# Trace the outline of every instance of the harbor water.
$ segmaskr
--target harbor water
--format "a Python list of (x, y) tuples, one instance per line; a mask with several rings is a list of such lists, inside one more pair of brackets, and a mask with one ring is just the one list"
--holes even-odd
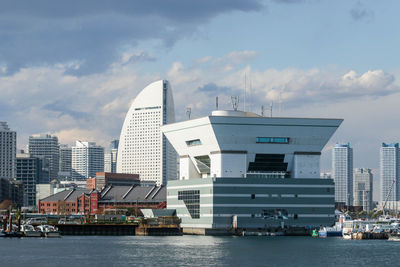
[(385, 240), (344, 240), (340, 238), (284, 237), (279, 236), (273, 237), (259, 236), (237, 237), (187, 236), (167, 236), (161, 237), (145, 236), (64, 236), (56, 239), (44, 238), (0, 238), (0, 266), (112, 266), (266, 266), (394, 266), (399, 264), (398, 257), (398, 251), (400, 251), (400, 242), (392, 242)]

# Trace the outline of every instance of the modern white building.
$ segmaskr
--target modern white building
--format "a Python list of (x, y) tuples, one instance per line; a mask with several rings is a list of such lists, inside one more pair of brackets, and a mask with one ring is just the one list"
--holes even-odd
[(86, 142), (76, 141), (76, 145), (72, 149), (72, 180), (84, 180), (89, 177), (95, 177), (97, 172), (104, 172), (104, 148), (100, 146), (97, 146), (95, 142)]
[(354, 191), (353, 195), (354, 199), (353, 206), (362, 206), (364, 211), (368, 211), (372, 210), (373, 196), (373, 175), (371, 169), (363, 168), (354, 169), (353, 191)]
[(172, 91), (168, 81), (164, 80), (160, 80), (149, 85), (140, 92), (134, 100), (127, 114), (120, 134), (119, 145), (117, 160), (117, 172), (121, 173), (140, 174), (140, 181), (153, 181), (160, 185), (165, 185), (168, 180), (176, 179), (177, 175), (176, 173), (177, 157), (175, 151), (169, 142), (160, 130), (160, 126), (175, 122), (174, 105)]
[(29, 143), (28, 147), (30, 156), (41, 158), (42, 160), (42, 166), (43, 170), (42, 170), (40, 179), (40, 183), (47, 183), (54, 179), (58, 177), (59, 165), (59, 151), (58, 136), (52, 136), (48, 134), (38, 135), (33, 135), (29, 137)]
[(165, 125), (160, 128), (179, 154), (180, 162), (179, 180), (167, 182), (167, 208), (176, 210), (185, 232), (205, 234), (215, 231), (230, 231), (235, 228), (248, 229), (268, 229), (272, 227), (314, 227), (322, 225), (330, 225), (334, 223), (334, 185), (332, 179), (320, 179), (320, 155), (323, 148), (342, 121), (341, 119), (281, 118), (263, 117), (253, 113), (238, 111), (214, 111), (211, 116)]
[(6, 122), (0, 122), (0, 179), (4, 178), (7, 179), (11, 179), (15, 178), (16, 151), (16, 132), (11, 130), (8, 126)]
[(344, 205), (349, 206), (353, 205), (353, 150), (348, 142), (348, 144), (336, 144), (332, 151), (332, 177), (335, 183), (335, 201), (340, 205)]
[(400, 185), (399, 181), (400, 169), (400, 163), (399, 144), (397, 143), (385, 144), (387, 143), (382, 143), (380, 154), (380, 168), (381, 190), (381, 202), (386, 200), (391, 201), (400, 201)]

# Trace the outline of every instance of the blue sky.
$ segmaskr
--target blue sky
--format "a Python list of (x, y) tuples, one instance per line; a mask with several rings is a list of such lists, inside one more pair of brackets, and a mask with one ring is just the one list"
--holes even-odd
[(373, 168), (377, 178), (379, 173), (379, 147), (381, 142), (399, 142), (400, 126), (397, 121), (400, 110), (400, 72), (399, 61), (400, 33), (398, 12), (400, 5), (399, 1), (345, 0), (340, 1), (316, 0), (251, 0), (187, 1), (183, 0), (115, 1), (98, 0), (76, 1), (0, 1), (0, 120), (5, 121), (18, 132), (18, 147), (23, 148), (31, 134), (48, 133), (58, 135), (61, 142), (71, 144), (77, 139), (97, 142), (105, 146), (112, 138), (118, 138), (125, 114), (137, 93), (148, 84), (159, 79), (169, 79), (173, 88), (178, 121), (184, 119), (186, 107), (191, 107), (193, 117), (207, 115), (213, 109), (216, 95), (220, 100), (220, 106), (230, 109), (230, 96), (239, 95), (243, 106), (243, 90), (245, 73), (252, 86), (248, 96), (246, 109), (260, 113), (261, 105), (269, 106), (271, 102), (277, 107), (280, 98), (282, 107), (280, 115), (276, 107), (274, 114), (284, 116), (300, 116), (344, 118), (344, 122), (323, 152), (321, 166), (323, 171), (329, 171), (331, 147), (337, 142), (350, 142), (354, 149), (354, 166)]

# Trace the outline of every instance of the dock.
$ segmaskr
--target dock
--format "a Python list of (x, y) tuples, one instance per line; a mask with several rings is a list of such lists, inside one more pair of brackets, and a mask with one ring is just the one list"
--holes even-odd
[(126, 224), (57, 224), (56, 227), (58, 228), (62, 235), (92, 235), (115, 236), (128, 235), (135, 236), (133, 235), (144, 236), (161, 236), (182, 235), (182, 231), (180, 227), (175, 225), (148, 225)]

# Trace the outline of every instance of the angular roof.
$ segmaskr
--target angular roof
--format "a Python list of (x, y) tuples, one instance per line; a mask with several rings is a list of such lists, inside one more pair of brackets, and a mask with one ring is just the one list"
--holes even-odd
[[(103, 189), (100, 193), (100, 197), (99, 202), (137, 202), (159, 202), (166, 201), (166, 186), (144, 186), (136, 185), (130, 186), (110, 185)], [(76, 188), (62, 191), (47, 197), (40, 200), (43, 201), (48, 201), (52, 202), (61, 201), (76, 201), (77, 198), (83, 194), (90, 194), (93, 190), (89, 190)]]
[(166, 186), (152, 186), (154, 187), (146, 186), (141, 186), (135, 185), (133, 186), (109, 186), (104, 189), (101, 194), (100, 202), (133, 202), (137, 201), (142, 202), (157, 202), (166, 201)]
[(90, 190), (77, 188), (75, 189), (70, 189), (62, 191), (42, 199), (39, 201), (48, 201), (52, 202), (59, 201), (68, 201), (73, 202), (71, 201), (76, 201), (77, 198), (83, 194), (88, 194), (92, 191)]

